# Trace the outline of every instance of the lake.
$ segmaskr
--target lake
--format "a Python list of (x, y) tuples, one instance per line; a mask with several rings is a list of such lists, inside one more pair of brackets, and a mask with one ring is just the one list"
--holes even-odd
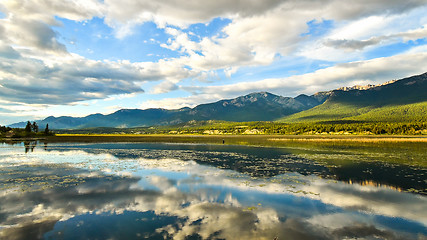
[(32, 141), (28, 142), (0, 142), (0, 239), (252, 239), (427, 239), (427, 162), (426, 143), (348, 144), (281, 143), (276, 146), (261, 147), (229, 144), (161, 143), (53, 143)]

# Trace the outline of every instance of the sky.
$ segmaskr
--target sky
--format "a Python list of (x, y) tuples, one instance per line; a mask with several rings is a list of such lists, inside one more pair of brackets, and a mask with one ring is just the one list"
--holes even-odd
[(108, 114), (123, 108), (138, 109), (157, 108), (174, 109), (233, 98), (254, 92), (267, 91), (281, 96), (294, 97), (300, 94), (312, 94), (345, 86), (377, 84), (427, 72), (427, 0), (359, 0), (355, 1), (327, 0), (215, 0), (198, 1), (178, 0), (18, 0), (0, 0), (0, 125), (6, 125), (20, 121), (37, 120), (50, 116), (72, 116), (79, 117), (97, 113)]

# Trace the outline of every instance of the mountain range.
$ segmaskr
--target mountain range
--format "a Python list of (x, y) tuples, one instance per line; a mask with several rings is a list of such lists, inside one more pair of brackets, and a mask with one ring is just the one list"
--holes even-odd
[(328, 96), (324, 103), (308, 110), (284, 117), (279, 121), (286, 122), (314, 122), (337, 121), (353, 121), (376, 122), (427, 122), (427, 73), (398, 80), (389, 81), (387, 84), (373, 85), (363, 88), (359, 86), (327, 92)]
[[(174, 125), (194, 120), (198, 121), (207, 120), (220, 120), (240, 122), (247, 121), (271, 121), (294, 122), (304, 122), (311, 121), (315, 122), (345, 120), (360, 121), (427, 121), (427, 73), (398, 80), (393, 80), (383, 84), (362, 86), (346, 87), (330, 91), (316, 93), (310, 96), (302, 94), (294, 98), (275, 95), (267, 92), (257, 92), (231, 99), (217, 101), (217, 102), (199, 105), (193, 108), (183, 108), (174, 110), (160, 109), (123, 109), (107, 115), (99, 114), (94, 114), (83, 117), (71, 117), (67, 116), (57, 117), (52, 116), (36, 122), (42, 127), (48, 124), (51, 129), (76, 129), (98, 127), (107, 127), (124, 128), (163, 125)], [(10, 127), (25, 127), (26, 121), (10, 125)]]

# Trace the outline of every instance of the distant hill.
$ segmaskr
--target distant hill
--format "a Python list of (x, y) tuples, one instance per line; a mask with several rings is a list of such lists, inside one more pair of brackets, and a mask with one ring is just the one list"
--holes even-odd
[[(312, 96), (300, 95), (294, 98), (275, 95), (267, 92), (257, 92), (231, 99), (218, 101), (213, 103), (202, 104), (192, 108), (183, 108), (175, 110), (157, 109), (123, 109), (107, 115), (99, 114), (94, 114), (83, 117), (49, 117), (36, 123), (43, 128), (47, 123), (51, 129), (76, 129), (101, 127), (116, 128), (124, 128), (175, 125), (192, 121), (204, 121), (213, 120), (239, 122), (260, 121), (301, 122), (427, 122), (427, 73), (419, 75), (397, 80), (392, 80), (380, 85), (374, 85), (347, 87), (343, 87), (335, 90), (316, 93)], [(20, 122), (9, 126), (22, 128), (26, 126), (26, 122)]]
[(337, 121), (365, 121), (373, 122), (377, 121), (382, 122), (409, 122), (414, 121), (418, 122), (427, 121), (427, 73), (410, 77), (399, 80), (390, 81), (386, 84), (376, 85), (378, 86), (369, 85), (365, 87), (359, 86), (348, 88), (344, 88), (322, 93), (322, 96), (328, 95), (327, 100), (322, 104), (308, 110), (304, 111), (283, 118), (279, 121), (286, 122), (314, 122)]
[[(193, 108), (183, 108), (175, 110), (157, 109), (148, 109), (144, 110), (138, 109), (123, 109), (107, 115), (99, 114), (94, 114), (83, 117), (49, 117), (40, 121), (36, 121), (38, 125), (42, 127), (49, 123), (50, 129), (75, 129), (99, 127), (107, 127), (122, 128), (139, 127), (159, 125), (174, 125), (194, 120), (199, 121), (207, 120), (244, 121), (271, 121), (279, 119), (285, 116), (309, 109), (322, 103), (322, 99), (319, 100), (313, 96), (301, 95), (295, 98), (284, 97), (265, 92), (258, 92), (238, 97), (233, 99), (223, 100), (212, 103), (199, 105)], [(24, 128), (27, 122), (23, 122), (10, 125), (12, 127)]]
[(267, 92), (258, 92), (228, 100), (223, 100), (213, 103), (199, 105), (187, 112), (182, 112), (177, 115), (179, 120), (182, 122), (193, 120), (213, 120), (240, 121), (270, 121), (279, 119), (281, 116), (285, 116), (311, 108), (322, 103), (312, 97), (304, 95), (301, 95), (295, 98), (278, 96)]

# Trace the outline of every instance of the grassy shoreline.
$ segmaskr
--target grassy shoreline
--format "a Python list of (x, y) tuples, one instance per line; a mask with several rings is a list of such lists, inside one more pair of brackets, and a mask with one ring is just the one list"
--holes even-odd
[(391, 135), (393, 136), (372, 135), (368, 136), (358, 135), (261, 135), (178, 135), (156, 134), (139, 135), (131, 134), (60, 134), (39, 139), (29, 138), (14, 139), (12, 138), (4, 139), (0, 138), (0, 142), (18, 143), (19, 142), (32, 142), (37, 141), (44, 144), (55, 143), (160, 143), (183, 144), (197, 144), (220, 145), (235, 145), (259, 147), (285, 148), (290, 147), (315, 147), (324, 147), (328, 148), (335, 147), (363, 147), (374, 148), (378, 147), (395, 148), (405, 148), (410, 145), (411, 148), (424, 149), (427, 147), (427, 136), (411, 136), (405, 135), (401, 136)]
[(136, 135), (134, 134), (59, 134), (55, 136), (46, 137), (44, 141), (51, 142), (153, 142), (176, 143), (203, 143), (222, 144), (253, 145), (276, 145), (285, 144), (291, 142), (300, 142), (325, 143), (329, 142), (336, 143), (352, 143), (394, 143), (398, 142), (415, 143), (427, 143), (427, 136), (412, 135), (403, 135), (399, 136), (393, 135), (323, 135), (193, 135), (187, 134), (179, 135), (157, 134)]
[[(0, 139), (0, 141), (9, 144), (19, 144), (23, 143), (32, 146), (40, 145), (46, 147), (50, 144), (107, 144), (111, 143), (132, 144), (179, 144), (210, 145), (215, 149), (224, 146), (224, 150), (234, 146), (245, 146), (259, 148), (271, 148), (272, 151), (277, 151), (273, 149), (286, 149), (286, 151), (304, 158), (341, 164), (350, 156), (352, 156), (359, 161), (382, 161), (394, 164), (401, 164), (423, 168), (427, 168), (427, 163), (425, 160), (427, 144), (427, 137), (423, 136), (410, 136), (406, 135), (402, 136), (380, 136), (376, 135), (370, 136), (363, 136), (357, 135), (347, 136), (325, 135), (169, 135), (163, 134), (143, 135), (101, 134), (93, 135), (72, 134), (64, 134), (66, 135), (50, 136), (40, 140), (28, 139)], [(396, 153), (392, 157), (389, 153)]]

